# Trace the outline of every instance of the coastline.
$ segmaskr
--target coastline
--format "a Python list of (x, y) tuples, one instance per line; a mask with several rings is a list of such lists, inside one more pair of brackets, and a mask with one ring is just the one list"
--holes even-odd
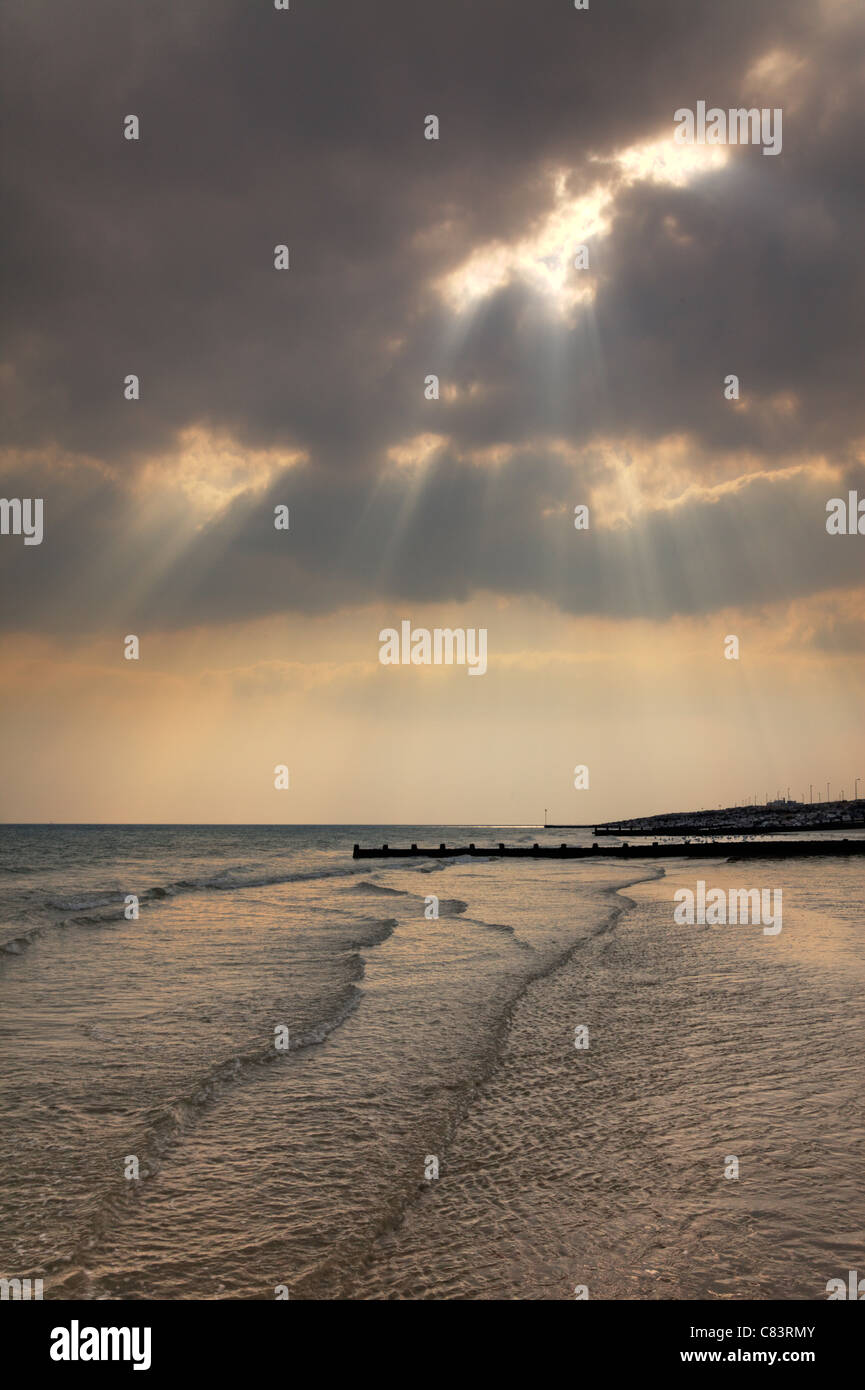
[[(719, 860), (622, 862), (463, 858), (352, 864), (341, 840), (303, 831), (287, 859), (284, 830), (233, 837), (248, 857), (226, 861), (226, 832), (194, 832), (169, 861), (146, 830), (127, 836), (152, 893), (135, 922), (105, 917), (106, 871), (102, 861), (68, 895), (86, 907), (75, 930), (44, 930), (25, 951), (6, 957), (0, 987), (11, 1031), (2, 1095), (10, 1123), (0, 1142), (12, 1178), (5, 1195), (3, 1263), (46, 1280), (46, 1298), (268, 1299), (284, 1283), (293, 1298), (570, 1298), (580, 1282), (597, 1298), (821, 1297), (819, 1283), (856, 1256), (851, 1244), (819, 1233), (855, 1228), (862, 1201), (851, 1184), (865, 1130), (853, 1045), (865, 983), (856, 861), (766, 860), (761, 880), (784, 888), (784, 930), (769, 938), (758, 926), (682, 927), (672, 917), (677, 884), (740, 885), (741, 867)], [(133, 1190), (121, 1180), (125, 1154), (142, 1159), (142, 1179)], [(718, 1175), (728, 1153), (743, 1161), (738, 1185)], [(286, 1055), (272, 1055), (274, 1024), (292, 1031)], [(61, 915), (69, 906), (40, 868), (39, 881)], [(577, 1051), (574, 1028), (588, 1026), (589, 1047)]]

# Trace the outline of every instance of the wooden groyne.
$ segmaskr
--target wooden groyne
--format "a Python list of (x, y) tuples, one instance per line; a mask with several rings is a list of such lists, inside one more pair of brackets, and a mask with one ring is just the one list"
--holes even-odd
[(865, 838), (831, 840), (737, 841), (696, 843), (692, 842), (638, 844), (576, 846), (558, 845), (507, 846), (503, 843), (487, 846), (474, 844), (447, 846), (444, 842), (435, 847), (419, 847), (415, 842), (409, 847), (364, 847), (354, 844), (353, 859), (446, 858), (465, 856), (483, 858), (577, 859), (593, 857), (624, 859), (670, 858), (679, 857), (699, 859), (714, 858), (738, 859), (865, 855)]

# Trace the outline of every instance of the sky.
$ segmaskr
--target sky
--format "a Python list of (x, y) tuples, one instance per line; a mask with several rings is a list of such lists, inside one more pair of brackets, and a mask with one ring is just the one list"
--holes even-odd
[[(0, 334), (0, 498), (43, 499), (42, 543), (0, 534), (0, 817), (6, 821), (416, 823), (572, 823), (792, 795), (864, 789), (865, 536), (827, 533), (827, 502), (865, 492), (865, 259), (865, 10), (858, 0), (652, 0), (571, 0), (293, 1), (286, 12), (266, 0), (27, 1), (2, 17), (3, 306)], [(407, 620), (416, 628), (486, 629), (488, 669), (473, 679), (465, 666), (382, 665), (380, 633)], [(782, 111), (782, 147), (678, 142), (675, 112), (701, 103)]]

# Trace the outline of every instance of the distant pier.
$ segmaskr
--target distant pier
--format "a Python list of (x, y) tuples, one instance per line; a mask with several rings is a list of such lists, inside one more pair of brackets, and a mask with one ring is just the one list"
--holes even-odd
[[(749, 825), (704, 825), (672, 824), (663, 827), (657, 826), (641, 829), (630, 826), (603, 825), (594, 827), (593, 832), (596, 836), (633, 837), (657, 837), (667, 835), (687, 836), (702, 835), (739, 835), (794, 834), (805, 835), (816, 832), (835, 832), (843, 830), (865, 830), (865, 820), (849, 820), (795, 825), (758, 823)], [(546, 825), (544, 829), (581, 829), (587, 827), (557, 825)]]
[(602, 857), (621, 859), (673, 858), (678, 857), (698, 859), (715, 858), (734, 859), (761, 858), (865, 856), (865, 839), (843, 839), (830, 840), (738, 841), (697, 843), (690, 842), (638, 844), (576, 846), (560, 845), (507, 846), (503, 843), (487, 846), (474, 844), (448, 846), (442, 842), (438, 846), (420, 847), (415, 842), (409, 847), (391, 847), (388, 843), (378, 847), (362, 847), (356, 843), (353, 852), (353, 859), (449, 858), (465, 856), (483, 858), (574, 859)]

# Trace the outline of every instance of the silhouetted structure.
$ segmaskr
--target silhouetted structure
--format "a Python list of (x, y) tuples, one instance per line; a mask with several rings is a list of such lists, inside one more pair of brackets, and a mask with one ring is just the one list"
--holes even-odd
[(747, 858), (818, 857), (865, 855), (865, 839), (844, 839), (833, 840), (710, 842), (699, 843), (689, 842), (665, 843), (654, 842), (650, 845), (576, 846), (506, 846), (503, 842), (496, 846), (446, 846), (443, 842), (436, 847), (391, 848), (387, 843), (378, 848), (367, 848), (354, 844), (353, 859), (408, 858), (448, 858), (452, 857), (574, 859), (597, 857), (633, 859), (684, 857), (697, 859), (720, 858), (735, 860)]

